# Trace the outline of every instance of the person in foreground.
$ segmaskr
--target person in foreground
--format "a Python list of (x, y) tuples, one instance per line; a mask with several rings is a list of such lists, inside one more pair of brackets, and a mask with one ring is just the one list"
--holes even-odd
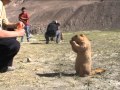
[[(5, 7), (3, 7), (11, 1), (9, 0), (0, 0), (0, 71), (1, 73), (11, 70), (13, 70), (12, 65), (14, 56), (17, 54), (20, 48), (20, 44), (19, 43), (16, 39), (15, 37), (19, 36), (23, 36), (25, 32), (23, 28), (24, 28), (24, 24), (21, 22), (15, 24), (11, 23), (9, 23), (7, 17), (6, 19), (6, 14)], [(3, 30), (3, 26), (8, 27), (16, 27), (16, 29), (14, 29), (11, 31)]]

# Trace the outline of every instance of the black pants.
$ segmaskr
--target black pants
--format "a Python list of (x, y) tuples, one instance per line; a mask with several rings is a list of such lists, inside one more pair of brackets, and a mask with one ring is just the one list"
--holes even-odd
[(52, 35), (45, 33), (46, 44), (50, 43), (49, 42), (50, 37), (51, 38), (51, 42), (55, 36), (56, 42), (57, 43), (59, 43), (61, 38), (59, 37), (61, 37), (61, 33), (60, 30), (57, 30), (55, 35)]
[(49, 42), (50, 37), (51, 39), (52, 41), (55, 36), (56, 35), (50, 35), (46, 33), (45, 34), (46, 44), (50, 43)]
[(16, 39), (17, 38), (2, 38), (4, 39), (0, 39), (0, 69), (5, 67), (12, 66), (14, 56), (17, 54), (20, 48), (20, 44), (19, 43)]

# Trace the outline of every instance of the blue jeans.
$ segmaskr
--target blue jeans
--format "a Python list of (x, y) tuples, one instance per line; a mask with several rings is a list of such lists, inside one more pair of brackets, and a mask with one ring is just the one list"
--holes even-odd
[[(31, 26), (27, 25), (24, 27), (27, 39), (27, 42), (29, 42), (30, 34), (30, 27)], [(21, 37), (21, 42), (23, 42), (24, 36)]]
[(56, 43), (59, 43), (61, 39), (61, 34), (60, 30), (57, 30), (56, 33)]

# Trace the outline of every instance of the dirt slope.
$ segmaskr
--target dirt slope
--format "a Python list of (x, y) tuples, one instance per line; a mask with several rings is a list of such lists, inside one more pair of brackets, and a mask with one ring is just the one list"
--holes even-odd
[(30, 15), (30, 17), (31, 29), (33, 33), (40, 33), (45, 31), (46, 29), (47, 24), (53, 20), (57, 19), (61, 24), (62, 29), (66, 31), (69, 30), (75, 30), (92, 29), (108, 29), (119, 28), (120, 17), (120, 12), (119, 10), (120, 6), (120, 2), (117, 0), (78, 0), (33, 0), (15, 0), (6, 7), (7, 9), (8, 19), (9, 17), (10, 21), (18, 21), (18, 19), (17, 19), (20, 12), (20, 8), (23, 6), (25, 6), (27, 8)]

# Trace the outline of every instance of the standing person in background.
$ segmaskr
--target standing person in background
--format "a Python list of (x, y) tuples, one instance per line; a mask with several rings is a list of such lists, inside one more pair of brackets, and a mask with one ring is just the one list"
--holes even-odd
[[(20, 22), (16, 24), (15, 24), (8, 22), (8, 19), (6, 17), (6, 13), (4, 5), (8, 4), (10, 1), (11, 0), (0, 0), (0, 71), (1, 73), (5, 72), (9, 70), (13, 70), (14, 68), (12, 66), (14, 56), (17, 54), (20, 48), (20, 46), (19, 42), (14, 38), (18, 36), (23, 36), (24, 34), (24, 28), (23, 30), (24, 24), (21, 22)], [(11, 31), (3, 30), (3, 26), (8, 27), (16, 27), (18, 28)]]
[[(19, 15), (19, 21), (22, 21), (25, 25), (25, 27), (24, 28), (26, 33), (27, 41), (28, 43), (30, 40), (29, 41), (30, 37), (30, 29), (29, 20), (29, 16), (27, 12), (26, 13), (26, 8), (24, 7), (22, 7), (21, 10), (22, 11)], [(21, 42), (23, 42), (24, 36), (21, 37)]]

